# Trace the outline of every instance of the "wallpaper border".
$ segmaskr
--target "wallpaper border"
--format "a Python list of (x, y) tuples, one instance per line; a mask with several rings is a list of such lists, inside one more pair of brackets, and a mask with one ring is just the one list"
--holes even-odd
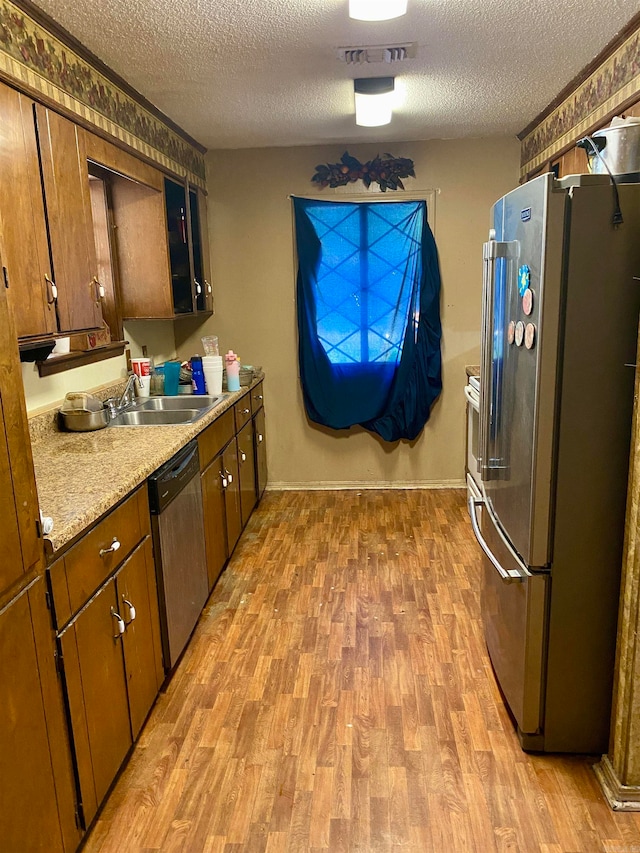
[(535, 171), (578, 139), (591, 131), (619, 109), (640, 97), (640, 27), (632, 33), (583, 81), (554, 109), (529, 132), (524, 131), (519, 137), (522, 141), (520, 174), (523, 178)]
[(87, 61), (18, 6), (8, 0), (0, 0), (0, 75), (15, 85), (38, 95), (133, 149), (143, 156), (176, 175), (187, 176), (191, 183), (205, 189), (205, 167), (203, 154)]

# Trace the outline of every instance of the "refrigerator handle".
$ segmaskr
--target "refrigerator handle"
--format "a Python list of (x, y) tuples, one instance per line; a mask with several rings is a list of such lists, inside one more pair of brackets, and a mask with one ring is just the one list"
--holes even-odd
[(474, 535), (483, 551), (504, 582), (508, 583), (521, 582), (532, 575), (520, 560), (516, 556), (506, 542), (505, 542), (510, 552), (519, 565), (519, 569), (507, 570), (502, 566), (489, 547), (482, 535), (478, 521), (476, 510), (478, 506), (484, 507), (486, 512), (486, 505), (483, 500), (468, 496), (468, 509)]
[(493, 316), (495, 253), (491, 247), (496, 245), (493, 239), (483, 245), (483, 277), (481, 331), (482, 338), (480, 384), (478, 463), (478, 469), (483, 480), (489, 479), (488, 439), (489, 429), (491, 386), (491, 374), (493, 339)]

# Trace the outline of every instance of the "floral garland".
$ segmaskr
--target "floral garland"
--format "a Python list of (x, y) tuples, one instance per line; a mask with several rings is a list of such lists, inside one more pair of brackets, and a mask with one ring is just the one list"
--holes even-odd
[(328, 186), (334, 188), (361, 180), (368, 189), (372, 183), (378, 183), (382, 192), (389, 190), (405, 189), (401, 178), (415, 177), (413, 160), (406, 158), (396, 158), (386, 152), (383, 159), (378, 155), (373, 159), (363, 164), (346, 151), (341, 158), (340, 162), (333, 164), (321, 164), (316, 166), (316, 172), (310, 180), (323, 188)]

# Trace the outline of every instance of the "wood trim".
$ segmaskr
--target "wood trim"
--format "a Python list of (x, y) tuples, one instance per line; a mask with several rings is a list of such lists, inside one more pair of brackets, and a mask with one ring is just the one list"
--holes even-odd
[(58, 23), (41, 9), (28, 0), (11, 0), (15, 5), (20, 8), (34, 20), (67, 46), (134, 100), (202, 154), (206, 153), (207, 149), (188, 134), (179, 126), (101, 60)]
[(604, 795), (611, 808), (616, 811), (640, 811), (640, 786), (628, 786), (621, 783), (608, 756), (604, 755), (599, 763), (594, 765), (593, 769), (602, 789)]
[(547, 117), (583, 83), (596, 71), (598, 67), (606, 61), (624, 42), (636, 29), (640, 28), (640, 11), (616, 35), (589, 64), (585, 66), (537, 116), (522, 130), (517, 134), (517, 138), (521, 141), (542, 121)]
[(37, 366), (40, 377), (50, 376), (67, 370), (85, 365), (99, 362), (123, 354), (128, 341), (118, 341), (86, 352), (74, 352), (57, 356), (53, 359), (49, 359), (42, 361), (36, 361)]

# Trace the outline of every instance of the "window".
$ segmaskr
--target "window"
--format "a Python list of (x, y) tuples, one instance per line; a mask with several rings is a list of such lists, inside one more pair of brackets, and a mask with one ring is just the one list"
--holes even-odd
[(344, 428), (358, 423), (390, 440), (415, 437), (423, 427), (441, 387), (440, 368), (439, 272), (434, 239), (427, 222), (425, 201), (377, 202), (358, 203), (303, 199), (294, 199), (299, 269), (297, 288), (300, 372), (307, 413), (312, 420), (334, 428)]

